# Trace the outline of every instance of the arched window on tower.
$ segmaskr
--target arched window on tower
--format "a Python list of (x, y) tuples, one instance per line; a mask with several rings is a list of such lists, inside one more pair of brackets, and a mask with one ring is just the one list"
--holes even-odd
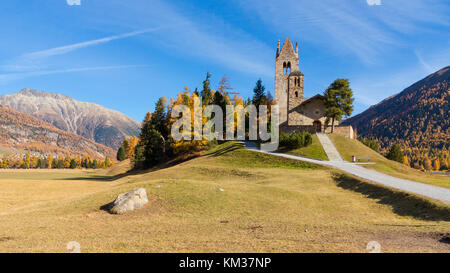
[(287, 66), (285, 61), (283, 64), (283, 74), (286, 74), (287, 68), (286, 69)]
[(298, 97), (298, 91), (295, 92), (295, 97)]
[(292, 63), (288, 62), (286, 68), (286, 73), (289, 74), (290, 74), (291, 70), (291, 64)]

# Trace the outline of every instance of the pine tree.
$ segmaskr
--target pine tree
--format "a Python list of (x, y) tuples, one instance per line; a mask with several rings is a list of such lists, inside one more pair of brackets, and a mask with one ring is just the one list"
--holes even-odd
[(126, 159), (126, 155), (125, 150), (122, 144), (118, 150), (117, 155), (117, 159), (118, 161), (122, 161)]
[(386, 157), (391, 160), (396, 161), (402, 163), (403, 163), (403, 156), (404, 156), (402, 151), (399, 145), (395, 144), (391, 147), (391, 148)]
[(203, 82), (203, 90), (201, 91), (202, 103), (205, 106), (210, 104), (213, 98), (212, 99), (212, 94), (210, 84), (210, 79), (211, 75), (208, 71), (206, 77), (206, 78)]
[(331, 118), (332, 126), (332, 134), (334, 131), (334, 127), (335, 121), (340, 121), (344, 115), (349, 116), (353, 111), (353, 101), (354, 103), (353, 93), (348, 79), (337, 79), (325, 90), (324, 97), (324, 101), (326, 108), (325, 115), (327, 118), (327, 124)]
[(253, 90), (253, 98), (252, 102), (257, 108), (258, 110), (259, 105), (266, 103), (267, 103), (267, 99), (265, 95), (265, 88), (262, 83), (262, 79), (258, 79), (256, 83), (255, 87)]

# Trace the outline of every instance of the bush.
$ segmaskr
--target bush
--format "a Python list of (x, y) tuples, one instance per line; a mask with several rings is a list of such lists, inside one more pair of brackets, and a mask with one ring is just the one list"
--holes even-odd
[(312, 137), (310, 133), (306, 132), (296, 132), (289, 134), (281, 133), (280, 136), (280, 147), (291, 149), (295, 149), (303, 147), (305, 147), (312, 144)]
[(379, 145), (376, 140), (367, 139), (365, 138), (361, 138), (360, 140), (363, 144), (367, 146), (373, 150), (377, 151), (377, 153), (379, 149)]
[(391, 148), (387, 155), (386, 156), (388, 159), (402, 163), (403, 163), (403, 156), (404, 156), (402, 151), (399, 145), (395, 144), (391, 147)]

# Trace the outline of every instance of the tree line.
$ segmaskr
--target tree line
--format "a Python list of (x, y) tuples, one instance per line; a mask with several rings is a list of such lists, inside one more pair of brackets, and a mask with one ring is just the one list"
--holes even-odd
[(22, 154), (11, 156), (7, 153), (0, 157), (0, 168), (21, 169), (73, 169), (82, 168), (93, 169), (106, 168), (111, 167), (114, 163), (107, 155), (104, 159), (92, 158), (87, 155), (81, 156), (77, 155), (73, 156), (69, 155), (61, 156), (55, 156), (51, 154), (43, 156), (32, 155), (29, 151), (25, 154)]

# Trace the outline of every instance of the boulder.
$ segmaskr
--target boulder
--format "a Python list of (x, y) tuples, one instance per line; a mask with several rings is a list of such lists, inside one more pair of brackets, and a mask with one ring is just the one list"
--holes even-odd
[(114, 214), (120, 214), (140, 208), (144, 206), (148, 201), (146, 190), (143, 188), (137, 188), (125, 193), (118, 195), (114, 202), (110, 206), (110, 212)]

